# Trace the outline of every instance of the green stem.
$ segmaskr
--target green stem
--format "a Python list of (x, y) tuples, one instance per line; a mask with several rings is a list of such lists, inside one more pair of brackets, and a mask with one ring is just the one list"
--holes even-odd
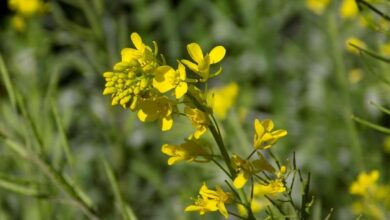
[(351, 112), (351, 104), (349, 94), (348, 86), (348, 82), (345, 68), (344, 64), (343, 53), (339, 44), (341, 39), (339, 35), (336, 17), (331, 15), (328, 22), (329, 28), (329, 32), (331, 44), (331, 51), (335, 66), (335, 70), (337, 79), (340, 98), (343, 101), (344, 105), (340, 106), (343, 119), (345, 122), (352, 150), (355, 157), (354, 160), (361, 170), (364, 166), (363, 161), (363, 157), (362, 148), (359, 141), (357, 133), (356, 128), (353, 122), (350, 118)]
[(217, 130), (214, 124), (210, 124), (209, 127), (210, 131), (212, 134), (214, 138), (221, 153), (223, 160), (224, 158), (225, 163), (228, 168), (230, 175), (231, 178), (234, 179), (236, 175), (236, 173), (232, 166), (230, 158), (225, 146), (221, 137), (217, 131)]

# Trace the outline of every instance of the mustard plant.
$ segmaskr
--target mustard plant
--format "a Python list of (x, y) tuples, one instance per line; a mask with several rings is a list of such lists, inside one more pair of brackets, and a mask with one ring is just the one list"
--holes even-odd
[[(177, 117), (184, 117), (191, 123), (193, 130), (180, 145), (165, 143), (161, 148), (162, 153), (168, 156), (167, 164), (171, 166), (176, 165), (182, 162), (207, 164), (214, 163), (225, 175), (225, 181), (217, 186), (209, 187), (206, 182), (199, 183), (200, 187), (199, 193), (185, 209), (186, 212), (197, 212), (201, 215), (211, 212), (218, 212), (227, 219), (231, 215), (241, 219), (256, 219), (255, 212), (260, 211), (256, 206), (260, 197), (266, 200), (265, 214), (271, 219), (283, 218), (288, 219), (307, 219), (312, 199), (308, 195), (309, 183), (309, 177), (305, 180), (294, 162), (281, 163), (271, 151), (275, 144), (287, 135), (287, 130), (279, 129), (271, 119), (254, 119), (253, 145), (240, 147), (251, 147), (251, 153), (247, 155), (240, 155), (227, 147), (225, 143), (225, 139), (215, 115), (219, 118), (226, 118), (226, 110), (232, 105), (232, 101), (237, 96), (238, 86), (233, 84), (223, 89), (208, 90), (209, 79), (219, 76), (223, 70), (219, 64), (226, 55), (226, 49), (222, 46), (217, 46), (205, 54), (199, 44), (191, 43), (186, 46), (190, 59), (178, 59), (177, 64), (173, 66), (167, 64), (163, 55), (158, 53), (158, 45), (154, 41), (152, 47), (144, 43), (138, 33), (132, 33), (130, 38), (134, 47), (121, 49), (121, 60), (114, 65), (112, 70), (102, 73), (106, 82), (103, 94), (111, 96), (111, 105), (117, 105), (136, 113), (140, 121), (145, 122), (158, 121), (162, 132), (172, 130)], [(298, 205), (292, 197), (293, 186), (297, 175), (303, 186), (301, 204)], [(217, 152), (201, 140), (206, 133), (210, 133), (216, 143)], [(223, 99), (226, 92), (228, 100)]]

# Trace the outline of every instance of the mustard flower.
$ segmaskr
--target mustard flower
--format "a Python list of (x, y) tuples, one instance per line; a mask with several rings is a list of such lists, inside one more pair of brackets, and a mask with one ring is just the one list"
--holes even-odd
[(330, 1), (331, 0), (306, 0), (306, 7), (310, 10), (317, 14), (322, 14), (328, 5), (329, 5)]
[[(209, 158), (207, 158), (207, 153), (204, 149), (199, 143), (194, 140), (186, 140), (186, 142), (182, 144), (178, 145), (174, 145), (164, 144), (162, 147), (162, 152), (170, 157), (168, 160), (168, 165), (172, 165), (180, 161), (184, 161), (193, 162), (191, 161), (200, 162), (205, 162), (209, 161)], [(200, 156), (202, 156), (206, 158), (206, 160), (202, 161), (195, 160)]]
[(133, 67), (140, 68), (144, 72), (149, 72), (155, 69), (159, 65), (158, 61), (156, 57), (158, 53), (158, 48), (156, 43), (154, 41), (154, 51), (148, 46), (143, 43), (142, 38), (135, 32), (131, 34), (131, 40), (135, 47), (136, 48), (126, 48), (122, 49), (121, 53), (122, 61), (118, 66), (119, 68), (128, 67)]
[(254, 187), (254, 195), (259, 195), (257, 196), (264, 195), (274, 195), (278, 193), (281, 193), (286, 191), (286, 187), (283, 183), (283, 181), (279, 178), (275, 180), (271, 180), (268, 184), (265, 185), (261, 184), (255, 184)]
[[(226, 49), (222, 46), (217, 46), (212, 49), (209, 54), (204, 55), (202, 50), (198, 43), (192, 43), (187, 45), (187, 50), (193, 61), (197, 62), (195, 63), (194, 63), (190, 61), (185, 59), (181, 61), (184, 64), (190, 69), (196, 73), (203, 79), (200, 80), (204, 82), (207, 81), (210, 77), (210, 65), (215, 64), (219, 62), (224, 58), (226, 51)], [(212, 75), (211, 77), (215, 76), (221, 73), (222, 69), (221, 67), (217, 72)]]
[(259, 155), (259, 159), (252, 161), (242, 159), (240, 156), (234, 154), (231, 159), (232, 159), (232, 163), (233, 167), (237, 170), (238, 173), (236, 177), (233, 182), (233, 185), (238, 189), (243, 188), (246, 183), (251, 176), (262, 171), (265, 171), (274, 172), (274, 169), (261, 154), (257, 154)]
[(161, 129), (162, 131), (166, 131), (170, 130), (173, 124), (173, 120), (172, 116), (175, 106), (176, 108), (176, 103), (173, 101), (164, 96), (157, 96), (159, 97), (154, 97), (140, 100), (139, 106), (139, 110), (137, 115), (141, 122), (149, 122), (154, 121), (158, 119), (160, 120)]
[(157, 68), (154, 72), (155, 76), (153, 80), (153, 85), (159, 92), (164, 93), (170, 91), (171, 89), (175, 89), (175, 95), (178, 100), (180, 98), (187, 92), (188, 88), (186, 81), (186, 73), (184, 65), (179, 62), (178, 65), (178, 69), (176, 70), (169, 66), (161, 66)]
[(359, 39), (355, 37), (349, 37), (345, 42), (346, 49), (350, 52), (355, 54), (359, 54), (359, 50), (355, 47), (354, 46), (365, 49), (366, 48), (366, 44), (362, 41)]
[(221, 88), (218, 88), (209, 90), (208, 95), (207, 93), (207, 98), (209, 105), (212, 109), (215, 114), (215, 116), (221, 119), (225, 119), (229, 109), (235, 104), (239, 89), (238, 85), (235, 83), (230, 83), (230, 84)]
[(194, 202), (195, 204), (187, 206), (185, 209), (186, 212), (199, 211), (199, 215), (203, 215), (208, 212), (213, 212), (218, 210), (217, 203), (218, 205), (218, 202), (214, 200), (211, 200), (206, 197), (202, 196), (198, 196), (198, 197)]
[(349, 190), (351, 194), (365, 196), (367, 196), (371, 189), (375, 187), (376, 187), (376, 183), (379, 177), (379, 172), (376, 170), (374, 170), (369, 173), (363, 172), (359, 174), (357, 181), (353, 182), (351, 185)]
[(23, 16), (31, 16), (40, 12), (44, 10), (45, 6), (44, 2), (40, 0), (8, 0), (8, 5), (11, 10), (15, 11)]
[(216, 190), (212, 190), (207, 187), (206, 183), (203, 183), (203, 184), (199, 192), (200, 196), (195, 202), (195, 205), (191, 205), (186, 208), (185, 211), (200, 211), (201, 216), (202, 215), (206, 212), (218, 211), (226, 218), (228, 218), (228, 212), (226, 208), (225, 204), (228, 204), (232, 202), (233, 197), (231, 193), (223, 191), (222, 187), (216, 186)]
[(283, 137), (287, 135), (287, 131), (285, 130), (280, 129), (278, 130), (272, 131), (274, 127), (274, 124), (272, 120), (267, 119), (263, 121), (262, 122), (257, 119), (256, 118), (254, 125), (255, 130), (254, 141), (254, 145), (255, 149), (267, 149), (271, 147), (276, 141)]
[(193, 108), (185, 107), (184, 112), (190, 119), (192, 123), (192, 124), (195, 128), (195, 132), (190, 136), (196, 138), (194, 139), (199, 139), (201, 135), (202, 135), (207, 131), (207, 127), (210, 125), (209, 120), (206, 114), (200, 110), (195, 108)]
[(358, 13), (359, 12), (358, 7), (355, 1), (356, 0), (343, 0), (343, 1), (340, 8), (340, 13), (341, 17), (345, 18), (347, 19), (356, 17), (356, 16)]

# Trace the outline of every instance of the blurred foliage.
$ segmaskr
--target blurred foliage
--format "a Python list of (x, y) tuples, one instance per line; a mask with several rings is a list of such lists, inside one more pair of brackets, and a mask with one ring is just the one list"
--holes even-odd
[[(364, 41), (371, 50), (380, 52), (382, 46), (388, 43), (388, 21), (381, 21), (380, 16), (363, 6), (361, 15), (366, 21), (363, 26), (360, 16), (346, 19), (339, 15), (340, 2), (333, 0), (320, 16), (306, 8), (306, 1), (226, 0), (153, 1), (149, 0), (49, 0), (45, 12), (25, 18), (25, 30), (17, 30), (11, 21), (16, 12), (9, 10), (5, 1), (1, 1), (0, 53), (4, 61), (0, 91), (0, 202), (0, 219), (86, 219), (79, 204), (74, 204), (65, 190), (52, 184), (53, 178), (31, 157), (42, 156), (44, 162), (53, 165), (56, 170), (75, 182), (86, 195), (81, 199), (87, 203), (91, 199), (93, 208), (105, 219), (127, 218), (117, 213), (135, 214), (139, 219), (198, 219), (197, 214), (183, 213), (184, 207), (191, 203), (190, 197), (196, 194), (201, 180), (218, 178), (214, 169), (193, 165), (167, 167), (165, 158), (159, 150), (165, 140), (181, 139), (189, 129), (184, 123), (181, 128), (161, 136), (157, 125), (141, 125), (132, 113), (120, 108), (111, 108), (109, 98), (102, 96), (103, 84), (102, 73), (119, 60), (120, 49), (130, 45), (129, 34), (135, 30), (149, 42), (156, 39), (170, 64), (178, 57), (184, 57), (186, 44), (195, 41), (207, 48), (222, 44), (228, 49), (226, 58), (222, 63), (225, 75), (211, 83), (218, 85), (236, 82), (239, 86), (238, 102), (223, 122), (225, 134), (233, 134), (227, 144), (244, 150), (251, 139), (253, 119), (271, 116), (278, 125), (289, 131), (289, 137), (280, 142), (276, 152), (286, 158), (296, 151), (298, 166), (312, 173), (312, 190), (315, 195), (313, 219), (324, 219), (332, 207), (334, 219), (352, 219), (350, 207), (353, 199), (347, 190), (360, 171), (376, 169), (380, 171), (382, 180), (389, 183), (389, 153), (384, 146), (385, 135), (353, 122), (351, 118), (353, 114), (379, 125), (388, 126), (390, 117), (368, 103), (373, 102), (386, 107), (390, 106), (388, 79), (389, 65), (375, 60), (367, 56), (348, 53), (344, 42), (350, 37), (356, 37)], [(36, 154), (23, 159), (20, 153), (10, 150), (11, 140)], [(376, 1), (375, 5), (384, 13), (390, 9), (387, 1)], [(9, 80), (4, 73), (7, 68), (9, 73)], [(208, 219), (219, 218), (211, 214)]]

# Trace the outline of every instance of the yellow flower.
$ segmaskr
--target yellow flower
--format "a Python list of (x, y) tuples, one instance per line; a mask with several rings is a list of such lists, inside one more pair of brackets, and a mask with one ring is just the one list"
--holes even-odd
[(190, 118), (193, 126), (194, 126), (196, 130), (195, 131), (191, 136), (192, 137), (196, 138), (194, 139), (199, 139), (201, 135), (203, 135), (207, 130), (208, 125), (209, 127), (209, 120), (206, 114), (200, 110), (195, 108), (193, 108), (185, 107), (184, 111), (186, 115)]
[(347, 39), (345, 43), (346, 47), (348, 51), (355, 54), (359, 54), (359, 50), (353, 46), (357, 46), (357, 47), (365, 49), (366, 48), (366, 44), (362, 41), (360, 39), (353, 37), (351, 37)]
[(200, 216), (201, 215), (203, 215), (207, 212), (213, 212), (218, 210), (217, 203), (218, 205), (218, 202), (214, 200), (211, 200), (206, 197), (198, 196), (198, 198), (193, 202), (196, 204), (187, 206), (185, 209), (186, 212), (199, 211)]
[(267, 149), (271, 147), (276, 141), (283, 137), (287, 135), (287, 131), (285, 130), (280, 129), (278, 130), (272, 131), (274, 127), (274, 124), (272, 120), (267, 119), (263, 121), (262, 122), (257, 119), (256, 118), (254, 125), (255, 130), (254, 141), (254, 145), (255, 149)]
[(351, 194), (356, 195), (367, 196), (370, 191), (374, 188), (376, 187), (376, 181), (378, 180), (379, 176), (379, 171), (375, 170), (374, 170), (369, 173), (363, 172), (359, 174), (357, 181), (353, 182), (351, 185), (349, 190)]
[(232, 202), (232, 197), (231, 193), (225, 192), (221, 187), (217, 186), (215, 191), (213, 190), (208, 189), (207, 185), (204, 183), (200, 190), (200, 195), (216, 201), (217, 201), (217, 206), (220, 213), (226, 218), (228, 217), (228, 213), (226, 207), (225, 208), (225, 203), (227, 204)]
[(148, 46), (143, 43), (142, 38), (135, 32), (131, 34), (131, 40), (135, 47), (136, 48), (125, 48), (121, 50), (122, 61), (120, 64), (121, 68), (122, 66), (130, 68), (140, 68), (144, 72), (149, 72), (153, 70), (158, 66), (158, 62), (156, 57), (158, 52), (157, 44), (154, 41), (154, 51)]
[(173, 120), (172, 115), (176, 103), (173, 101), (164, 96), (158, 96), (160, 97), (155, 97), (147, 99), (140, 100), (139, 106), (138, 117), (142, 122), (147, 122), (154, 121), (158, 119), (160, 120), (161, 128), (162, 131), (165, 131), (170, 130), (173, 124)]
[(357, 6), (355, 0), (343, 0), (343, 1), (340, 8), (340, 13), (341, 17), (348, 19), (349, 18), (353, 18), (357, 15), (359, 11)]
[(306, 7), (312, 11), (317, 14), (322, 14), (323, 12), (329, 4), (330, 2), (330, 0), (306, 0)]
[(358, 83), (363, 77), (362, 70), (360, 69), (352, 69), (349, 73), (348, 78), (351, 83), (354, 84)]
[(231, 159), (232, 159), (232, 163), (233, 167), (237, 170), (238, 173), (236, 177), (233, 182), (233, 185), (238, 189), (243, 188), (246, 183), (251, 176), (259, 172), (264, 171), (274, 172), (274, 169), (263, 156), (259, 153), (259, 159), (253, 161), (245, 160), (240, 157), (239, 156), (234, 154)]
[(202, 215), (206, 213), (204, 212), (210, 212), (219, 210), (220, 213), (226, 218), (228, 218), (228, 212), (224, 204), (228, 204), (232, 202), (232, 200), (233, 196), (229, 193), (224, 191), (221, 187), (217, 186), (216, 190), (212, 190), (207, 187), (206, 183), (203, 183), (203, 184), (199, 192), (200, 196), (195, 202), (195, 205), (191, 205), (186, 208), (185, 211), (200, 211), (201, 216)]
[(216, 116), (217, 117), (221, 119), (225, 119), (228, 111), (231, 107), (235, 104), (239, 88), (237, 84), (235, 83), (230, 83), (230, 84), (221, 88), (213, 89), (211, 89), (208, 93), (207, 98), (208, 102)]
[(161, 66), (157, 68), (154, 72), (155, 76), (153, 80), (153, 85), (159, 92), (164, 93), (170, 91), (170, 90), (175, 88), (175, 95), (178, 100), (180, 98), (187, 92), (188, 88), (186, 81), (186, 73), (184, 65), (179, 62), (178, 65), (178, 69), (176, 70), (169, 66)]
[(8, 0), (8, 5), (10, 9), (17, 12), (24, 16), (31, 16), (43, 10), (45, 5), (44, 5), (43, 1), (39, 0)]
[(265, 195), (273, 195), (279, 193), (285, 192), (286, 190), (286, 188), (283, 183), (281, 179), (278, 178), (278, 179), (270, 181), (267, 185), (259, 184), (255, 184), (254, 187), (254, 192), (253, 190), (254, 195), (258, 196)]
[(176, 145), (172, 145), (164, 144), (161, 149), (163, 153), (169, 156), (171, 156), (168, 160), (168, 165), (172, 165), (180, 161), (186, 161), (190, 162), (195, 161), (197, 157), (202, 156), (206, 158), (206, 160), (204, 161), (198, 161), (199, 162), (206, 162), (211, 160), (207, 158), (207, 153), (200, 144), (193, 140), (186, 140), (186, 142), (178, 146)]
[[(187, 45), (187, 50), (192, 59), (197, 63), (194, 63), (188, 60), (182, 60), (182, 64), (183, 63), (190, 69), (196, 73), (200, 76), (201, 76), (203, 82), (208, 80), (209, 77), (210, 79), (210, 66), (211, 64), (215, 64), (219, 62), (224, 58), (226, 51), (224, 47), (222, 46), (217, 46), (213, 48), (209, 54), (204, 55), (202, 50), (199, 45), (200, 44), (194, 43), (192, 43)], [(217, 75), (222, 71), (221, 67), (216, 73), (214, 73), (212, 77)]]

